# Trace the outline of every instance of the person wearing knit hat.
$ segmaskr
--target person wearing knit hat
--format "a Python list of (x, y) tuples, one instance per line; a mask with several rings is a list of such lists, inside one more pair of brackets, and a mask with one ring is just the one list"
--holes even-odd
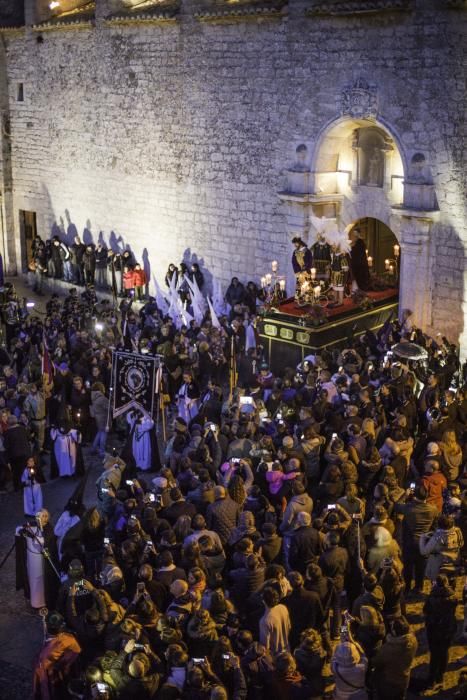
[(368, 697), (365, 684), (365, 680), (368, 663), (367, 659), (360, 646), (352, 641), (341, 641), (337, 646), (334, 652), (331, 662), (331, 669), (335, 678), (335, 688), (333, 696), (335, 700), (367, 700)]

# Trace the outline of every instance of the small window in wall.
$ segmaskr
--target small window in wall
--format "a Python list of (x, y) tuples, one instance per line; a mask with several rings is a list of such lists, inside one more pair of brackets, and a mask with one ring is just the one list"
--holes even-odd
[(24, 84), (21, 82), (17, 84), (17, 101), (20, 102), (24, 102)]

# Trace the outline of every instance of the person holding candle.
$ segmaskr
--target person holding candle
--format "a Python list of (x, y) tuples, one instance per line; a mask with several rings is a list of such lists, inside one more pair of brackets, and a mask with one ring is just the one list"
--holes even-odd
[(368, 257), (367, 256), (365, 244), (360, 235), (359, 229), (355, 228), (350, 232), (349, 236), (351, 248), (350, 253), (350, 261), (353, 286), (357, 286), (359, 290), (368, 291), (371, 287), (371, 282)]

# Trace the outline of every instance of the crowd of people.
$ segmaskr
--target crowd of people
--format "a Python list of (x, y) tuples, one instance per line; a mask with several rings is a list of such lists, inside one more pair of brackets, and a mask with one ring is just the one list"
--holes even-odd
[[(72, 287), (63, 299), (52, 294), (41, 317), (7, 289), (3, 315), (6, 344), (2, 349), (0, 385), (0, 489), (23, 489), (26, 523), (17, 530), (17, 586), (24, 589), (32, 607), (44, 611), (45, 640), (34, 669), (35, 699), (82, 698), (188, 700), (319, 700), (331, 693), (336, 700), (404, 700), (419, 642), (408, 619), (407, 604), (423, 601), (422, 621), (430, 655), (424, 694), (442, 690), (452, 642), (463, 631), (455, 616), (462, 602), (462, 579), (466, 558), (467, 488), (466, 448), (467, 396), (455, 346), (440, 336), (432, 340), (408, 323), (388, 322), (376, 335), (369, 330), (345, 348), (306, 358), (299, 366), (273, 373), (265, 360), (256, 327), (256, 300), (236, 278), (228, 292), (229, 313), (214, 326), (208, 312), (203, 320), (179, 328), (151, 297), (141, 302), (123, 298), (119, 308), (97, 298), (90, 278), (83, 293)], [(113, 348), (157, 355), (164, 359), (163, 406), (169, 420), (168, 440), (163, 443), (156, 417), (136, 411), (113, 421), (109, 404)], [(73, 493), (57, 523), (51, 523), (41, 485), (45, 478), (72, 478)], [(429, 353), (426, 363), (406, 361), (392, 354), (393, 344), (414, 341)], [(90, 450), (103, 461), (92, 502), (83, 502)]]

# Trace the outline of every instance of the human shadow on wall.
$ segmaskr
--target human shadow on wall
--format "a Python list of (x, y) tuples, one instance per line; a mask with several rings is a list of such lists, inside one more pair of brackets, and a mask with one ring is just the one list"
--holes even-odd
[(93, 235), (91, 230), (92, 226), (92, 225), (89, 219), (88, 220), (87, 218), (85, 227), (83, 230), (82, 238), (82, 242), (86, 245), (92, 245), (93, 243)]
[(192, 253), (191, 248), (186, 248), (183, 254), (182, 260), (189, 268), (193, 263), (197, 263), (204, 277), (204, 286), (202, 291), (204, 295), (212, 296), (213, 290), (213, 275), (211, 271), (206, 267), (205, 263), (204, 258), (200, 257), (195, 253)]
[(123, 252), (123, 240), (122, 236), (117, 234), (113, 229), (109, 236), (109, 248), (115, 253), (119, 253)]
[[(467, 298), (466, 280), (464, 274), (465, 245), (454, 227), (448, 225), (436, 224), (431, 230), (431, 240), (432, 250), (436, 251), (433, 263), (432, 324), (433, 329), (448, 337), (449, 341), (459, 344), (464, 340), (464, 357), (465, 355), (465, 342), (463, 335), (466, 329), (465, 324), (463, 306), (463, 300)], [(456, 297), (452, 298), (455, 292)]]
[(65, 243), (68, 245), (72, 245), (74, 242), (76, 237), (79, 236), (78, 230), (75, 224), (72, 222), (69, 210), (65, 208), (66, 228), (66, 234)]
[(151, 265), (149, 259), (149, 254), (147, 248), (144, 248), (142, 255), (142, 263), (143, 267), (146, 277), (145, 294), (148, 295), (149, 293), (149, 283), (151, 279)]

